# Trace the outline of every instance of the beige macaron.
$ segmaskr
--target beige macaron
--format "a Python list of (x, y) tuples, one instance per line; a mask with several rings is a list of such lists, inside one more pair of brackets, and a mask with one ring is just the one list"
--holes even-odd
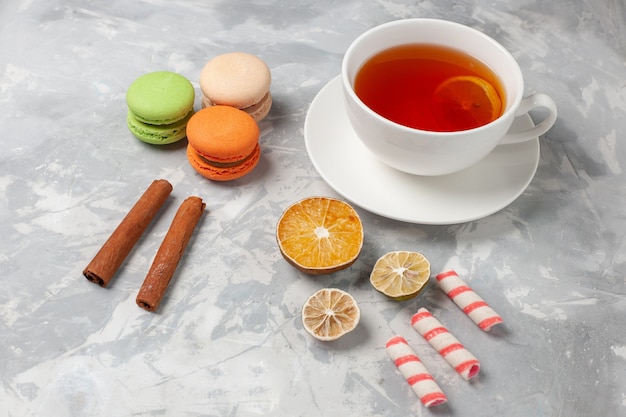
[(256, 56), (242, 52), (231, 52), (214, 57), (203, 68), (200, 75), (200, 86), (203, 94), (202, 101), (203, 108), (215, 105), (227, 105), (247, 112), (258, 122), (267, 116), (272, 104), (272, 97), (270, 93), (271, 73), (265, 62)]

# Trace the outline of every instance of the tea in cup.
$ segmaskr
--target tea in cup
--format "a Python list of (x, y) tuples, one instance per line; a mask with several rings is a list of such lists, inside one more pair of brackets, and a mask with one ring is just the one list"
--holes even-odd
[[(551, 128), (557, 117), (556, 105), (548, 95), (538, 93), (524, 98), (524, 82), (519, 66), (511, 54), (495, 40), (476, 30), (460, 24), (443, 20), (418, 18), (395, 21), (378, 26), (362, 34), (349, 47), (342, 62), (342, 85), (348, 117), (355, 132), (365, 146), (381, 160), (392, 167), (411, 174), (430, 176), (454, 173), (473, 165), (490, 153), (496, 146), (530, 140), (543, 134)], [(545, 108), (548, 114), (538, 125), (521, 132), (508, 132), (515, 118), (525, 115), (534, 108)]]

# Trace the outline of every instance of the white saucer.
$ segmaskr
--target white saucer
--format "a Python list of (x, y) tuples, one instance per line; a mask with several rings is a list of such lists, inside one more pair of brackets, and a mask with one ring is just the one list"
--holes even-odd
[[(407, 174), (392, 168), (377, 159), (360, 141), (352, 129), (344, 109), (341, 79), (339, 75), (321, 89), (312, 102), (307, 114), (304, 126), (305, 144), (311, 161), (323, 179), (337, 192), (351, 202), (373, 213), (392, 219), (413, 223), (438, 225), (462, 223), (488, 216), (511, 204), (527, 188), (535, 173), (538, 165), (540, 150), (538, 138), (517, 144), (499, 146), (490, 154), (474, 166), (460, 172), (443, 176), (430, 177)], [(534, 126), (530, 116), (522, 116), (515, 121), (513, 129), (523, 129)]]

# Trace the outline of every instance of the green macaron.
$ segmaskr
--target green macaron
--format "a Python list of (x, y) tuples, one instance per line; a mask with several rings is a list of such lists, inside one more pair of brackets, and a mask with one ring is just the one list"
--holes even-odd
[(138, 139), (151, 144), (168, 144), (183, 139), (186, 135), (185, 129), (187, 121), (193, 113), (193, 107), (195, 95), (194, 88), (187, 78), (181, 75), (167, 71), (160, 71), (146, 74), (141, 76), (134, 81), (127, 90), (126, 101), (129, 109), (127, 119), (128, 128)]

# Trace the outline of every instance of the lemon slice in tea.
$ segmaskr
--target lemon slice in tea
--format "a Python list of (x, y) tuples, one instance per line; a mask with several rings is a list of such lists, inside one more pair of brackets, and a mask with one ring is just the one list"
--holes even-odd
[(286, 209), (279, 220), (277, 226), (277, 241), (281, 253), (286, 260), (297, 268), (309, 274), (325, 274), (337, 271), (348, 267), (354, 263), (360, 253), (363, 243), (363, 227), (357, 212), (348, 204), (342, 201), (325, 197), (310, 197), (297, 202)]
[(498, 118), (502, 111), (502, 100), (496, 88), (489, 82), (481, 77), (473, 76), (456, 76), (446, 80), (437, 87), (434, 94), (435, 113), (440, 117), (452, 120), (459, 130), (467, 130), (487, 124)]
[(309, 297), (305, 303), (302, 310), (302, 319), (305, 330), (314, 337), (323, 341), (331, 341), (337, 339), (356, 328), (360, 319), (360, 310), (355, 299), (348, 293), (339, 289), (333, 288), (325, 288), (318, 291)]
[(376, 262), (370, 275), (370, 281), (375, 289), (391, 298), (398, 300), (405, 300), (415, 297), (425, 286), (428, 282), (430, 275), (430, 262), (421, 254), (417, 252), (403, 251), (394, 251), (384, 255)]

